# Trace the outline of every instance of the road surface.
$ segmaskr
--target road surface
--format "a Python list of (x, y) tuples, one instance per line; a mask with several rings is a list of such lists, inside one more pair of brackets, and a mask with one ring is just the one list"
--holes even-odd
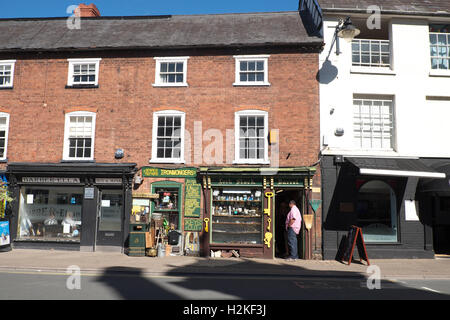
[(146, 275), (139, 272), (123, 273), (125, 272), (81, 273), (79, 280), (64, 273), (31, 271), (0, 271), (0, 299), (57, 299), (82, 300), (99, 299), (103, 300), (118, 299), (164, 299), (239, 300), (243, 299), (260, 300), (268, 299), (273, 300), (344, 299), (450, 299), (450, 279), (430, 280), (431, 279), (387, 280), (380, 281), (381, 289), (368, 290), (366, 279), (358, 277), (300, 277), (278, 276), (224, 275), (194, 275), (178, 276)]

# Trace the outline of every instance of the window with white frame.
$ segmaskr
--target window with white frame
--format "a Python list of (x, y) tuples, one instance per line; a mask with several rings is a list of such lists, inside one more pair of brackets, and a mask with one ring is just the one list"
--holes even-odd
[(100, 58), (95, 59), (68, 59), (69, 64), (68, 79), (68, 86), (98, 86), (99, 70)]
[(0, 88), (9, 88), (13, 87), (14, 70), (15, 62), (17, 60), (0, 60)]
[(430, 35), (429, 33), (430, 41), (430, 49), (431, 65), (432, 69), (445, 70), (450, 70), (450, 25), (430, 25)]
[(180, 111), (170, 110), (166, 111), (154, 112), (153, 124), (152, 145), (152, 157), (151, 162), (174, 163), (184, 163), (184, 139), (185, 117), (185, 113)]
[(392, 98), (386, 97), (379, 97), (361, 96), (354, 96), (353, 103), (353, 134), (355, 147), (366, 150), (393, 150), (394, 146), (394, 103)]
[(9, 131), (9, 114), (5, 113), (0, 113), (0, 160), (4, 160), (6, 159), (7, 151), (8, 135)]
[(187, 86), (187, 62), (190, 57), (155, 57), (156, 62), (155, 75), (155, 81), (154, 86)]
[(268, 81), (268, 61), (269, 55), (256, 55), (254, 56), (234, 56), (235, 60), (235, 81), (234, 85), (271, 85)]
[(65, 125), (64, 152), (63, 160), (93, 160), (94, 156), (95, 123), (96, 118), (96, 114), (92, 112), (79, 111), (66, 114)]
[(268, 156), (268, 113), (264, 111), (254, 110), (248, 110), (244, 111), (235, 112), (235, 163), (269, 163)]
[(377, 67), (390, 67), (390, 47), (389, 40), (380, 40), (358, 39), (354, 39), (352, 42), (352, 66)]

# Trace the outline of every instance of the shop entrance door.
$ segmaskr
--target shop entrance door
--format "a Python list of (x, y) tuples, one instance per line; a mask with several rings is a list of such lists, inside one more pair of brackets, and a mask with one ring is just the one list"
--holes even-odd
[[(275, 257), (280, 258), (286, 258), (289, 254), (288, 246), (287, 241), (287, 236), (285, 224), (287, 215), (290, 210), (289, 204), (290, 200), (294, 200), (302, 215), (303, 215), (303, 194), (302, 189), (278, 189), (277, 188), (275, 198)], [(303, 243), (302, 230), (298, 237), (298, 245), (299, 257), (303, 259)]]
[(96, 250), (97, 250), (99, 246), (115, 246), (122, 247), (123, 241), (123, 213), (124, 209), (123, 202), (123, 191), (120, 189), (103, 189), (99, 191), (99, 205), (97, 221)]
[(433, 221), (433, 238), (434, 250), (436, 254), (441, 254), (450, 255), (450, 196), (440, 196), (435, 198), (435, 207)]

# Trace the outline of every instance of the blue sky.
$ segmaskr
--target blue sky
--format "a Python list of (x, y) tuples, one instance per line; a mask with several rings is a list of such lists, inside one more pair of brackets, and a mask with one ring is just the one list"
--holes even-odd
[(156, 15), (174, 14), (196, 14), (219, 13), (259, 12), (280, 11), (290, 11), (297, 10), (298, 6), (298, 0), (163, 0), (89, 0), (85, 1), (67, 0), (0, 0), (0, 18), (39, 17), (67, 17), (66, 8), (71, 5), (76, 5), (80, 3), (84, 3), (88, 4), (93, 3), (99, 8), (102, 16)]

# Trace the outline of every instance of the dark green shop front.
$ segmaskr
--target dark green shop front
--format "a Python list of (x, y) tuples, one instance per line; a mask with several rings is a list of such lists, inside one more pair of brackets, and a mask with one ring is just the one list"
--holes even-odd
[[(205, 204), (204, 220), (207, 231), (203, 233), (202, 245), (204, 256), (227, 256), (231, 254), (242, 257), (251, 257), (271, 259), (280, 255), (280, 251), (285, 250), (284, 240), (285, 220), (289, 209), (288, 204), (290, 200), (295, 200), (302, 214), (312, 213), (308, 204), (311, 193), (311, 180), (315, 173), (315, 167), (297, 167), (293, 168), (199, 168), (199, 174), (202, 184)], [(304, 258), (308, 258), (306, 243), (305, 228), (302, 226), (302, 233), (299, 239), (299, 254)]]

